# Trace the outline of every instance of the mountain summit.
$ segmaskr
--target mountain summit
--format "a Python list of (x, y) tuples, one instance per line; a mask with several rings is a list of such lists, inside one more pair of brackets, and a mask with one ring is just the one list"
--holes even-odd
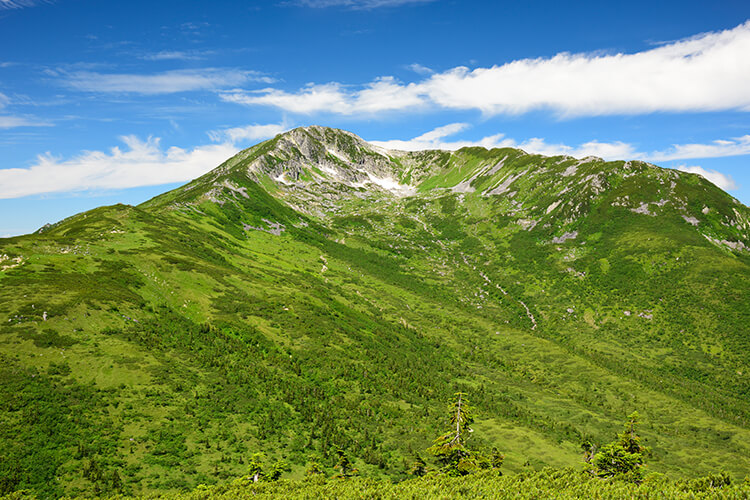
[(0, 240), (0, 410), (3, 477), (42, 496), (107, 491), (115, 472), (128, 490), (139, 494), (224, 481), (245, 473), (249, 456), (258, 451), (289, 463), (297, 476), (311, 459), (332, 468), (338, 449), (346, 451), (364, 475), (400, 478), (414, 450), (425, 450), (442, 427), (443, 404), (456, 392), (468, 393), (475, 408), (476, 447), (503, 451), (508, 471), (579, 464), (581, 442), (609, 442), (611, 429), (635, 409), (641, 414), (644, 442), (653, 449), (652, 470), (678, 475), (706, 473), (720, 465), (739, 478), (750, 469), (750, 307), (750, 209), (701, 177), (640, 162), (534, 155), (515, 149), (402, 152), (379, 148), (346, 131), (314, 126), (295, 129), (243, 151), (200, 178), (136, 207), (120, 205), (99, 208), (58, 222), (33, 235)]

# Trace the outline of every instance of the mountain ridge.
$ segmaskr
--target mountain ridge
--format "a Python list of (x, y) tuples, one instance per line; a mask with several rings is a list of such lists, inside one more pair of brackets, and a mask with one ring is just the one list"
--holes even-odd
[[(94, 461), (108, 474), (119, 471), (128, 492), (145, 493), (220, 482), (243, 473), (246, 457), (257, 450), (292, 463), (292, 477), (300, 476), (311, 457), (331, 467), (336, 446), (348, 451), (365, 475), (403, 478), (410, 455), (426, 448), (441, 427), (444, 401), (455, 391), (468, 392), (478, 410), (474, 445), (502, 449), (508, 471), (577, 464), (582, 440), (602, 441), (635, 408), (643, 415), (643, 438), (655, 451), (653, 470), (678, 475), (711, 472), (723, 465), (738, 478), (750, 468), (749, 308), (748, 208), (701, 177), (633, 162), (532, 155), (513, 149), (398, 152), (372, 148), (351, 133), (316, 127), (291, 131), (249, 148), (200, 178), (137, 206), (106, 206), (63, 220), (38, 234), (0, 240), (0, 342), (2, 419), (9, 423), (0, 438), (18, 484), (49, 496), (107, 488), (103, 481), (81, 474)], [(40, 441), (40, 428), (57, 438)], [(382, 179), (414, 188), (407, 192)]]

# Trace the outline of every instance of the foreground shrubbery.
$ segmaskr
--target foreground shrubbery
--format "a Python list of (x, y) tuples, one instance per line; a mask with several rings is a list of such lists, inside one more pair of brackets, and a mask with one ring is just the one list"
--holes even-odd
[[(545, 469), (540, 471), (524, 473), (511, 476), (501, 476), (495, 471), (487, 471), (465, 476), (431, 475), (394, 484), (387, 480), (376, 480), (365, 478), (327, 479), (319, 475), (304, 481), (251, 482), (241, 479), (228, 486), (200, 487), (188, 493), (166, 495), (159, 498), (179, 500), (240, 499), (325, 499), (329, 498), (394, 499), (424, 498), (430, 499), (483, 498), (489, 499), (588, 498), (606, 499), (611, 498), (704, 498), (745, 499), (750, 498), (750, 482), (732, 484), (728, 476), (721, 474), (693, 480), (670, 480), (658, 474), (652, 474), (639, 484), (618, 479), (604, 480), (574, 469)], [(18, 493), (5, 498), (21, 499), (26, 497)], [(115, 497), (121, 499), (129, 497)]]
[(170, 497), (184, 499), (284, 498), (288, 499), (339, 498), (393, 499), (416, 498), (439, 499), (470, 498), (511, 498), (516, 499), (559, 498), (750, 498), (750, 482), (733, 485), (728, 477), (722, 474), (694, 480), (674, 481), (654, 473), (640, 484), (616, 479), (604, 480), (573, 469), (545, 469), (541, 471), (501, 477), (496, 471), (482, 472), (466, 476), (431, 475), (394, 484), (386, 480), (376, 480), (360, 478), (326, 480), (322, 477), (304, 481), (282, 481), (271, 483), (237, 484), (227, 487), (215, 487)]

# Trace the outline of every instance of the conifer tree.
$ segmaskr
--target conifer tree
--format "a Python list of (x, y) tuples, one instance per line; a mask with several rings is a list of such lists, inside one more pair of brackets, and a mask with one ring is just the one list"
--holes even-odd
[(415, 453), (414, 460), (412, 463), (409, 473), (417, 477), (423, 477), (427, 472), (427, 465), (423, 458), (417, 453)]
[(122, 480), (117, 470), (112, 471), (111, 480), (111, 486), (112, 490), (117, 491), (119, 492), (122, 488)]
[(253, 482), (258, 482), (264, 475), (262, 463), (264, 457), (264, 453), (254, 453), (251, 457), (248, 464), (248, 474)]
[(336, 451), (338, 458), (335, 468), (339, 469), (339, 474), (335, 477), (342, 478), (348, 478), (354, 476), (358, 474), (358, 470), (354, 468), (352, 463), (343, 450), (339, 448)]
[(305, 475), (308, 477), (312, 477), (317, 476), (325, 474), (323, 468), (318, 461), (313, 460), (308, 466)]
[(465, 393), (457, 392), (449, 406), (450, 424), (449, 430), (434, 440), (434, 444), (428, 450), (437, 459), (445, 473), (452, 475), (463, 475), (471, 473), (476, 467), (476, 463), (472, 458), (472, 454), (466, 447), (466, 441), (469, 435), (473, 431), (470, 426), (474, 419), (473, 412)]
[(490, 460), (491, 468), (498, 471), (501, 476), (502, 472), (500, 470), (503, 464), (505, 456), (504, 454), (501, 454), (497, 448), (493, 448), (490, 456)]
[(617, 440), (603, 446), (593, 459), (596, 474), (601, 477), (622, 476), (627, 479), (639, 482), (643, 479), (643, 468), (645, 464), (645, 457), (651, 450), (641, 445), (636, 429), (639, 417), (638, 413), (634, 412), (628, 418), (623, 432), (618, 434)]
[(272, 465), (270, 470), (267, 476), (270, 481), (276, 481), (280, 479), (283, 473), (291, 471), (291, 468), (287, 462), (283, 460), (279, 460)]

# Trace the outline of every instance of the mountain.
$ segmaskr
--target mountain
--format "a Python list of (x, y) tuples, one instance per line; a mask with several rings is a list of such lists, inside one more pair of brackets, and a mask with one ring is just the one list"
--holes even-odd
[(79, 214), (25, 236), (0, 240), (0, 478), (0, 493), (25, 488), (44, 496), (103, 493), (119, 488), (138, 495), (227, 481), (244, 473), (249, 456), (258, 450), (292, 465), (291, 477), (299, 477), (311, 459), (331, 468), (338, 448), (346, 449), (364, 475), (403, 478), (415, 452), (423, 452), (444, 427), (445, 404), (454, 392), (465, 391), (478, 411), (471, 446), (500, 449), (506, 456), (505, 470), (578, 465), (582, 441), (608, 442), (628, 413), (639, 410), (645, 443), (653, 449), (649, 469), (678, 477), (722, 470), (741, 478), (750, 468), (750, 209), (701, 177), (636, 161), (606, 162), (598, 158), (546, 157), (514, 149), (403, 152), (380, 149), (345, 131), (314, 126), (295, 129), (239, 153), (204, 176), (137, 206), (114, 205)]

